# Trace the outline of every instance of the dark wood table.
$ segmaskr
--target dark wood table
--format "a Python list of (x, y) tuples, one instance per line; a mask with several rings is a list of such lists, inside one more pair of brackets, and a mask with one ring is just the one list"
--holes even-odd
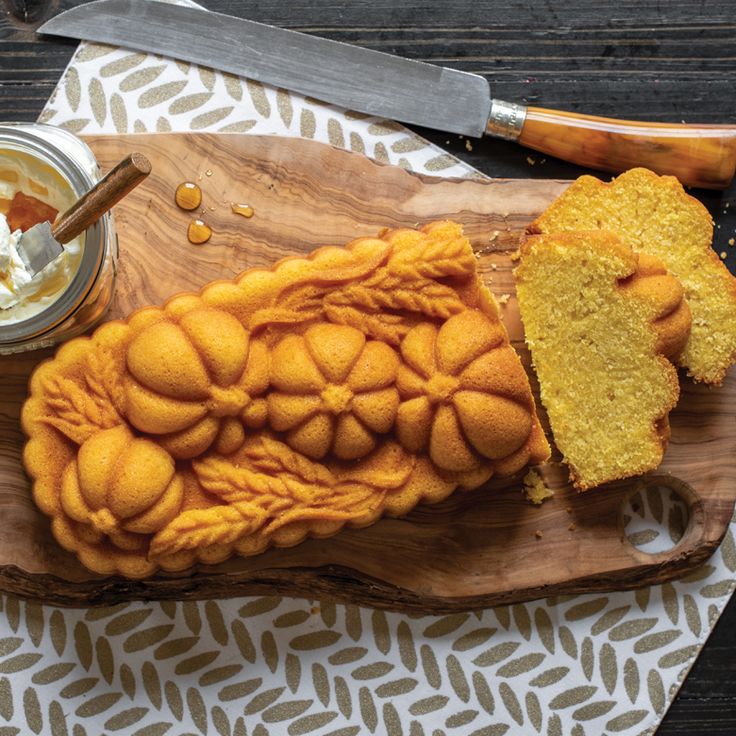
[[(485, 0), (400, 0), (246, 0), (203, 0), (208, 8), (487, 76), (495, 97), (552, 107), (637, 120), (736, 123), (736, 1), (722, 0), (694, 3), (690, 0), (617, 0), (514, 0), (502, 3)], [(76, 47), (77, 42), (38, 38), (34, 29), (48, 17), (79, 2), (75, 0), (2, 0), (0, 25), (0, 116), (6, 120), (35, 121)], [(661, 736), (699, 732), (723, 736), (736, 734), (736, 603), (732, 600), (657, 733)], [(492, 140), (474, 141), (470, 152), (457, 136), (421, 129), (420, 133), (488, 175), (500, 177), (575, 178), (584, 170), (549, 157), (535, 156), (514, 144)], [(708, 206), (717, 224), (714, 249), (727, 252), (730, 270), (736, 273), (736, 248), (726, 245), (736, 234), (736, 184), (725, 192), (693, 191)]]

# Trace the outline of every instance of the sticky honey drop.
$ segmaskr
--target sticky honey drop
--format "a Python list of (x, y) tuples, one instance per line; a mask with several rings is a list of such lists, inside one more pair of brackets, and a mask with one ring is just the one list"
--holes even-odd
[(197, 245), (206, 243), (210, 238), (212, 234), (212, 231), (210, 227), (200, 219), (196, 219), (191, 221), (188, 227), (187, 234), (188, 240), (193, 244)]
[(192, 182), (182, 182), (177, 188), (175, 192), (175, 202), (181, 209), (188, 210), (194, 210), (201, 204), (202, 194), (200, 187), (196, 184)]
[(246, 218), (251, 218), (254, 214), (254, 209), (250, 205), (244, 204), (231, 203), (231, 210), (233, 214), (237, 214), (242, 216)]

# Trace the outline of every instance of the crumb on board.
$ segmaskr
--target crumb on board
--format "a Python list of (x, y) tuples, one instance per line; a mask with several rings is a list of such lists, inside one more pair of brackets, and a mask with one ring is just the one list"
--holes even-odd
[(720, 254), (720, 258), (724, 260), (727, 258), (727, 254), (726, 251), (722, 251)]
[(534, 535), (538, 540), (542, 538), (543, 536), (543, 532), (540, 530), (536, 530), (534, 533)]
[(514, 262), (520, 260), (521, 256), (519, 249), (511, 254), (510, 259)]
[(499, 305), (504, 306), (508, 303), (509, 300), (511, 295), (509, 293), (505, 293), (500, 295), (496, 298), (496, 299)]
[(494, 263), (490, 264), (490, 269), (493, 271), (497, 271), (498, 269), (498, 264)]
[(568, 514), (572, 514), (573, 510), (571, 506), (567, 506), (566, 509), (565, 509)]
[(526, 159), (527, 162), (530, 166), (534, 166), (536, 163), (536, 159), (530, 156), (527, 156)]
[(489, 234), (489, 241), (495, 241), (498, 237), (500, 233), (500, 231), (498, 230), (494, 230), (490, 236)]
[(471, 152), (473, 149), (473, 147), (471, 141), (466, 139), (465, 142), (465, 147), (467, 151)]
[(545, 500), (554, 496), (554, 492), (547, 487), (538, 471), (531, 468), (523, 478), (523, 491), (529, 501), (536, 505), (541, 505)]
[(568, 526), (568, 530), (571, 531), (575, 531), (577, 527), (575, 522), (573, 522)]
[(735, 243), (736, 245), (736, 241), (734, 238), (730, 238), (728, 241), (728, 245), (730, 246), (734, 246)]

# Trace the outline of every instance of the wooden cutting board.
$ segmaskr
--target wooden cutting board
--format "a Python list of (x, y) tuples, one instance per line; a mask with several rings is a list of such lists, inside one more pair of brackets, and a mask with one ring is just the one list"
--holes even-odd
[[(531, 599), (546, 595), (627, 588), (662, 582), (695, 568), (713, 552), (728, 527), (736, 496), (736, 375), (733, 370), (721, 389), (697, 386), (683, 377), (681, 402), (671, 416), (672, 437), (663, 465), (645, 482), (673, 487), (687, 503), (690, 516), (684, 536), (675, 549), (652, 556), (629, 544), (623, 530), (623, 506), (638, 482), (624, 482), (579, 495), (567, 485), (565, 469), (553, 461), (543, 472), (556, 496), (537, 508), (521, 494), (521, 478), (492, 482), (477, 491), (457, 493), (438, 506), (418, 508), (405, 518), (383, 520), (368, 529), (344, 531), (329, 540), (310, 540), (294, 548), (272, 550), (258, 556), (136, 582), (92, 575), (52, 540), (47, 519), (35, 509), (20, 461), (23, 441), (18, 419), (30, 371), (48, 352), (0, 358), (0, 501), (3, 529), (0, 539), (0, 589), (47, 603), (84, 606), (138, 599), (198, 599), (269, 593), (338, 599), (377, 607), (438, 613)], [(120, 248), (117, 290), (109, 317), (119, 317), (144, 304), (158, 304), (177, 291), (195, 289), (210, 280), (230, 277), (247, 267), (266, 266), (287, 255), (305, 253), (320, 245), (343, 243), (387, 226), (411, 226), (447, 217), (462, 223), (478, 255), (480, 268), (496, 296), (513, 295), (502, 311), (511, 338), (529, 369), (513, 287), (511, 255), (523, 227), (565, 188), (567, 182), (522, 180), (468, 181), (429, 179), (311, 141), (234, 135), (164, 134), (88, 138), (105, 171), (132, 150), (142, 151), (154, 164), (151, 177), (115, 209)], [(186, 238), (190, 215), (174, 205), (175, 186), (189, 179), (202, 187), (204, 219), (214, 232), (208, 244), (193, 247)], [(256, 213), (250, 220), (231, 213), (230, 202), (250, 204)]]

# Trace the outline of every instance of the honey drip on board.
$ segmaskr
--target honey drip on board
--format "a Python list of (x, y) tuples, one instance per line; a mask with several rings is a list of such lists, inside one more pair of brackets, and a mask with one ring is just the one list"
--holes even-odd
[(237, 214), (249, 219), (254, 216), (254, 209), (250, 205), (244, 204), (231, 203), (231, 210), (233, 214)]
[(190, 243), (197, 245), (206, 243), (210, 238), (212, 234), (212, 231), (210, 227), (200, 219), (196, 219), (191, 221), (188, 227), (187, 236)]
[(202, 193), (200, 187), (196, 184), (192, 182), (182, 182), (177, 188), (175, 192), (175, 202), (181, 209), (188, 210), (194, 210), (200, 206), (202, 199)]

